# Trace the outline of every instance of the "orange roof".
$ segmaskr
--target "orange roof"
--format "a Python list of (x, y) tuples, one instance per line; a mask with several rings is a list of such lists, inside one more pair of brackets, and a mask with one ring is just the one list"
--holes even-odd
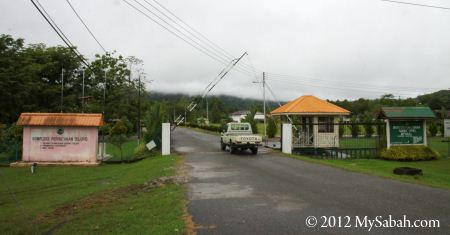
[(298, 98), (278, 108), (271, 112), (271, 115), (300, 115), (298, 114), (307, 115), (313, 115), (317, 114), (319, 115), (323, 114), (328, 115), (349, 115), (351, 112), (331, 103), (311, 95), (306, 95)]
[(17, 125), (26, 126), (75, 126), (94, 127), (103, 126), (103, 118), (102, 114), (96, 114), (74, 113), (22, 113), (17, 121)]

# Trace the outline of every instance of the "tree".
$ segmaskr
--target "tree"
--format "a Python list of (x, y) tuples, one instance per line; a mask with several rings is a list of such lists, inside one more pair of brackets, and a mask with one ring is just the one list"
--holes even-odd
[(358, 137), (360, 131), (359, 129), (360, 127), (358, 123), (357, 125), (357, 120), (356, 116), (354, 116), (352, 117), (350, 122), (351, 122), (349, 127), (351, 132), (352, 137), (354, 138)]
[(267, 134), (269, 138), (274, 138), (277, 132), (278, 126), (275, 118), (270, 118), (266, 121), (268, 121), (267, 126)]
[(364, 119), (364, 127), (363, 125), (365, 132), (365, 136), (367, 137), (371, 137), (373, 135), (374, 131), (374, 122), (371, 116), (366, 116)]
[(123, 144), (127, 139), (126, 134), (128, 131), (123, 121), (121, 120), (117, 122), (116, 123), (111, 129), (109, 134), (110, 140), (111, 143), (119, 148), (121, 161), (123, 160), (123, 153), (122, 148)]
[(438, 131), (438, 128), (435, 122), (430, 122), (428, 125), (428, 131), (431, 137), (435, 137)]
[(162, 123), (165, 121), (169, 120), (170, 115), (168, 111), (168, 105), (165, 103), (154, 103), (145, 115), (144, 121), (147, 131), (144, 136), (145, 142), (149, 142), (153, 140), (156, 144), (158, 148), (161, 148), (161, 143)]
[(245, 118), (241, 121), (250, 123), (251, 127), (253, 131), (253, 133), (257, 134), (258, 133), (257, 124), (254, 118), (256, 113), (256, 109), (254, 109), (250, 111), (245, 117)]

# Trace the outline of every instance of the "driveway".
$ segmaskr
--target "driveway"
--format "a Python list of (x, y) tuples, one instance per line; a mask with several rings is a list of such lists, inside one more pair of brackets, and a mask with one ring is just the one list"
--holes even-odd
[[(192, 215), (198, 234), (349, 234), (358, 234), (371, 232), (377, 234), (450, 234), (450, 191), (396, 181), (347, 171), (326, 166), (283, 157), (262, 148), (257, 156), (247, 153), (231, 154), (220, 150), (219, 137), (179, 127), (172, 134), (173, 149), (185, 156), (185, 163), (189, 173), (188, 190), (188, 212)], [(404, 222), (404, 217), (412, 223), (417, 219), (430, 220), (439, 220), (440, 228), (383, 228), (374, 226)], [(313, 226), (315, 221), (311, 216), (315, 216), (317, 224), (311, 228), (306, 225), (306, 219)], [(379, 219), (370, 230), (370, 220)], [(434, 222), (426, 221), (422, 224)]]

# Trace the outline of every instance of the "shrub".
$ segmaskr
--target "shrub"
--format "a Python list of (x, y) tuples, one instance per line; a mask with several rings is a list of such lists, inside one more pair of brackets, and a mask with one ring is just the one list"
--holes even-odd
[(389, 148), (391, 149), (383, 149), (380, 153), (380, 158), (390, 160), (408, 161), (429, 160), (437, 159), (440, 155), (431, 149), (425, 146), (393, 146)]
[(431, 137), (435, 137), (438, 131), (438, 129), (437, 125), (433, 122), (432, 122), (428, 124), (428, 131), (431, 136)]
[(277, 132), (277, 124), (275, 119), (273, 118), (271, 118), (267, 120), (268, 124), (267, 122), (267, 134), (269, 138), (274, 138)]
[(134, 150), (134, 157), (140, 157), (146, 154), (148, 151), (146, 147), (145, 143), (140, 143)]
[(122, 147), (124, 143), (127, 139), (126, 134), (128, 130), (127, 129), (125, 125), (122, 121), (118, 121), (110, 130), (109, 137), (110, 143), (118, 147), (120, 151), (120, 156), (122, 161), (123, 159), (123, 154)]

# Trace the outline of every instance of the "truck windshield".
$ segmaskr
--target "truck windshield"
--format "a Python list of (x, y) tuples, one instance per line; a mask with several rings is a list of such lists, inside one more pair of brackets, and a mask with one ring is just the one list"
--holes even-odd
[(239, 130), (243, 131), (245, 130), (249, 130), (249, 126), (245, 124), (231, 124), (231, 130)]

